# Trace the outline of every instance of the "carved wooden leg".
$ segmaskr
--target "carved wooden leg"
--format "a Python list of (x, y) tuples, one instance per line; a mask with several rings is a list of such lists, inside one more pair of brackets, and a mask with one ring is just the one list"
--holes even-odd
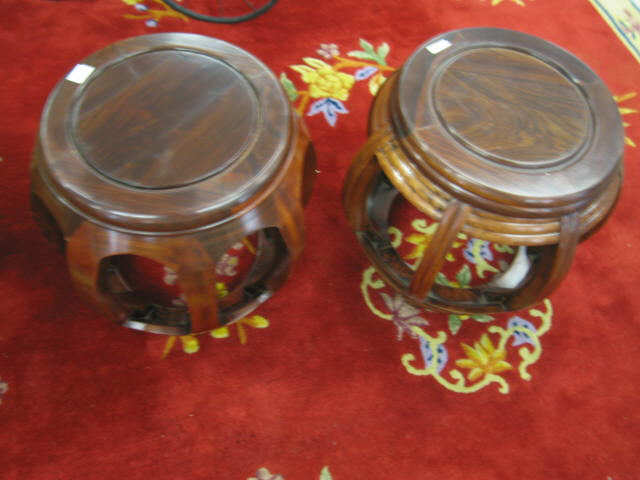
[[(375, 157), (376, 153), (380, 147), (391, 139), (388, 131), (380, 131), (373, 134), (365, 145), (356, 156), (348, 172), (343, 192), (343, 203), (348, 220), (360, 242), (367, 256), (385, 282), (398, 291), (406, 294), (413, 272), (392, 246), (387, 233), (389, 211), (394, 198), (397, 194), (397, 190), (389, 184), (381, 181), (382, 171)], [(375, 196), (375, 202), (371, 202), (370, 196)]]
[(302, 206), (298, 203), (293, 202), (289, 203), (286, 200), (278, 204), (278, 213), (279, 223), (277, 227), (285, 243), (290, 256), (293, 260), (299, 256), (303, 249), (304, 245), (304, 223)]
[(189, 265), (178, 268), (178, 282), (183, 292), (189, 310), (190, 318), (190, 333), (197, 333), (214, 329), (221, 326), (218, 320), (217, 293), (215, 286), (215, 274), (213, 265), (209, 264), (206, 268)]
[(376, 178), (380, 174), (381, 170), (374, 157), (375, 153), (381, 144), (389, 140), (390, 136), (388, 132), (384, 131), (380, 131), (373, 134), (356, 156), (347, 174), (343, 191), (343, 205), (348, 219), (354, 231), (358, 232), (366, 230), (366, 226), (369, 222), (366, 209), (367, 207), (367, 199)]
[(287, 277), (292, 263), (302, 252), (304, 245), (304, 226), (302, 205), (288, 196), (287, 192), (283, 192), (274, 198), (274, 206), (277, 210), (278, 225), (265, 230), (263, 240), (258, 253), (254, 270), (256, 276), (260, 278), (259, 283), (265, 290), (269, 296), (283, 284)]
[(531, 278), (523, 287), (513, 294), (506, 302), (506, 310), (518, 310), (539, 301), (555, 289), (569, 271), (579, 239), (579, 231), (578, 224), (579, 220), (578, 212), (562, 217), (560, 224), (560, 239), (557, 245), (546, 247), (546, 251), (538, 261)]
[[(143, 248), (147, 256), (173, 269), (177, 275), (177, 282), (183, 292), (187, 305), (189, 313), (188, 331), (183, 333), (198, 333), (214, 329), (221, 326), (218, 315), (217, 294), (215, 286), (215, 265), (212, 256), (219, 256), (224, 252), (219, 248), (212, 254), (207, 250), (198, 238), (191, 236), (185, 237), (169, 238), (154, 242), (153, 252), (148, 251), (146, 243)], [(159, 322), (162, 325), (162, 318), (158, 318)], [(164, 333), (168, 331), (159, 330)]]
[(410, 287), (410, 294), (420, 299), (424, 299), (429, 293), (437, 275), (441, 271), (447, 253), (450, 249), (458, 234), (465, 223), (471, 208), (467, 205), (454, 200), (450, 202), (444, 213), (437, 229), (424, 255), (412, 280)]

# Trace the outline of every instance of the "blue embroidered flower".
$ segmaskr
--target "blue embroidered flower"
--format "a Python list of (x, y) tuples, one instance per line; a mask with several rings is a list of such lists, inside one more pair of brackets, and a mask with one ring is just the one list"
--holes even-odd
[(489, 246), (489, 242), (478, 239), (472, 238), (468, 242), (463, 252), (463, 256), (464, 256), (466, 260), (473, 264), (478, 263), (474, 255), (474, 247), (476, 247), (476, 242), (481, 242), (482, 244), (479, 251), (480, 256), (487, 261), (492, 261), (494, 257), (492, 252)]
[(307, 114), (308, 116), (312, 116), (322, 112), (327, 122), (333, 127), (337, 123), (338, 114), (344, 114), (349, 113), (341, 101), (333, 98), (323, 98), (313, 103), (310, 108)]
[(378, 72), (378, 68), (371, 66), (366, 66), (356, 71), (354, 76), (357, 81), (365, 80), (373, 75), (377, 72)]
[[(433, 363), (434, 359), (434, 355), (429, 341), (421, 337), (420, 338), (420, 349), (423, 359), (425, 363), (425, 368), (427, 369), (431, 367)], [(437, 348), (437, 367), (436, 367), (438, 374), (442, 371), (446, 365), (448, 361), (448, 352), (443, 344), (439, 344)]]
[[(535, 334), (537, 330), (534, 325), (530, 322), (518, 316), (514, 316), (509, 319), (507, 327), (509, 329), (517, 327), (528, 330)], [(527, 344), (535, 345), (533, 341), (531, 336), (525, 332), (521, 330), (516, 330), (513, 334), (513, 341), (512, 346), (518, 346), (529, 343)]]

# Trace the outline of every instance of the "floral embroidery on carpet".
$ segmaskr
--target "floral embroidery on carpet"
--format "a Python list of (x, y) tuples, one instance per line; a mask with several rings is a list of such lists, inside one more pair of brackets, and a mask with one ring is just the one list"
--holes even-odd
[[(176, 18), (188, 23), (188, 18), (181, 13), (176, 11), (171, 8), (161, 0), (122, 0), (122, 2), (132, 7), (139, 13), (137, 14), (125, 14), (123, 18), (139, 20), (144, 20), (147, 27), (154, 28), (158, 26), (161, 19), (168, 17)], [(148, 6), (150, 3), (151, 7)]]
[[(547, 298), (536, 308), (509, 314), (503, 313), (495, 315), (460, 315), (435, 313), (417, 309), (407, 303), (384, 283), (372, 266), (363, 271), (361, 291), (366, 304), (373, 314), (394, 324), (398, 333), (398, 340), (406, 339), (414, 342), (415, 353), (410, 352), (402, 355), (401, 361), (407, 372), (419, 376), (431, 376), (443, 387), (458, 393), (474, 393), (493, 383), (497, 384), (500, 393), (507, 394), (510, 388), (504, 374), (517, 375), (524, 380), (532, 379), (527, 367), (537, 362), (542, 352), (541, 337), (549, 331), (553, 314), (552, 304)], [(465, 371), (465, 375), (455, 366)], [(466, 341), (460, 340), (464, 336)]]
[[(623, 116), (631, 114), (637, 114), (639, 110), (620, 105), (621, 104), (636, 97), (637, 92), (630, 92), (625, 94), (617, 96), (614, 95), (614, 99), (619, 105), (619, 109), (621, 115)], [(626, 144), (632, 147), (636, 147), (635, 142), (629, 137), (625, 135), (625, 144)], [(626, 121), (622, 123), (624, 127), (628, 127), (630, 124)]]
[(234, 329), (237, 333), (238, 339), (241, 345), (246, 345), (248, 340), (247, 327), (258, 329), (263, 329), (269, 327), (269, 322), (266, 318), (259, 315), (254, 315), (242, 318), (227, 326), (224, 326), (201, 334), (195, 335), (171, 336), (167, 339), (163, 353), (164, 359), (171, 351), (179, 338), (184, 352), (190, 354), (197, 353), (200, 349), (200, 339), (203, 335), (207, 335), (215, 339), (221, 339), (230, 338)]
[(306, 115), (311, 116), (322, 114), (329, 125), (336, 126), (338, 115), (350, 113), (344, 103), (348, 100), (352, 89), (357, 82), (367, 81), (369, 91), (374, 97), (386, 78), (385, 73), (394, 72), (395, 68), (388, 66), (386, 58), (391, 48), (387, 43), (383, 43), (376, 47), (364, 39), (360, 39), (359, 44), (362, 50), (351, 50), (345, 56), (341, 56), (338, 46), (334, 44), (322, 44), (316, 52), (326, 60), (306, 56), (302, 60), (305, 64), (291, 65), (291, 69), (300, 75), (300, 79), (306, 86), (299, 90), (285, 72), (280, 74), (280, 80), (290, 100), (294, 105), (298, 113), (302, 115), (309, 105)]
[[(263, 467), (256, 472), (254, 477), (247, 478), (247, 480), (286, 480), (283, 476), (279, 474), (274, 474), (270, 473), (268, 469)], [(329, 466), (324, 466), (317, 480), (332, 480), (333, 478), (329, 470)]]
[(636, 59), (640, 62), (640, 3), (636, 0), (589, 0), (590, 2)]
[[(507, 313), (462, 315), (431, 312), (412, 306), (384, 282), (372, 266), (363, 271), (361, 292), (366, 305), (374, 315), (393, 324), (396, 330), (397, 340), (410, 342), (414, 351), (402, 354), (401, 361), (407, 372), (419, 376), (430, 376), (447, 389), (460, 393), (474, 393), (495, 382), (500, 393), (507, 394), (510, 389), (507, 379), (516, 375), (527, 381), (532, 378), (527, 368), (537, 362), (542, 352), (541, 337), (549, 331), (553, 314), (552, 304), (547, 298), (539, 305), (525, 311)], [(461, 233), (446, 258), (452, 263), (445, 265), (435, 281), (440, 284), (460, 288), (468, 288), (485, 282), (493, 275), (504, 271), (513, 258), (514, 248), (471, 238)], [(407, 222), (414, 231), (406, 236), (398, 227), (389, 227), (389, 233), (392, 245), (411, 269), (415, 270), (438, 224), (421, 217), (409, 222), (405, 217), (403, 230), (408, 230)]]

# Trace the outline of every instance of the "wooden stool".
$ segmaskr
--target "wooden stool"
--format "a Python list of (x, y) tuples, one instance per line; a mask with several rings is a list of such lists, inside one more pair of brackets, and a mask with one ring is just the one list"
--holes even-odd
[[(568, 271), (578, 242), (601, 225), (616, 203), (622, 181), (623, 130), (617, 106), (602, 81), (583, 62), (564, 50), (541, 39), (513, 31), (488, 28), (453, 31), (437, 37), (420, 46), (393, 77), (386, 82), (374, 102), (370, 116), (370, 138), (355, 159), (347, 175), (344, 191), (344, 204), (348, 219), (367, 255), (385, 281), (414, 304), (457, 313), (490, 312), (521, 309), (551, 293)], [(458, 289), (433, 283), (458, 232), (496, 243), (520, 246), (516, 263), (503, 277), (479, 288)], [(419, 210), (440, 223), (415, 272), (402, 260), (391, 245), (387, 231), (389, 209), (398, 192)]]
[[(257, 58), (223, 41), (193, 34), (157, 34), (128, 39), (110, 46), (86, 58), (59, 83), (46, 102), (32, 166), (32, 195), (34, 208), (50, 230), (63, 240), (73, 282), (126, 326), (147, 331), (175, 334), (196, 333), (212, 329), (244, 316), (273, 293), (285, 280), (290, 264), (303, 248), (303, 206), (310, 194), (315, 159), (307, 130), (292, 110), (276, 77)], [(175, 271), (188, 307), (168, 307), (151, 303), (120, 277), (115, 259), (125, 254), (149, 258)], [(214, 264), (232, 244), (258, 232), (256, 259), (246, 279), (218, 303), (214, 282)]]

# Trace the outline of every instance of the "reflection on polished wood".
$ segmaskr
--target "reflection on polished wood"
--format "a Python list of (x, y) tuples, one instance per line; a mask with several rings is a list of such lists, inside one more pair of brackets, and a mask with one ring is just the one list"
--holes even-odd
[[(623, 130), (617, 107), (604, 83), (579, 59), (547, 41), (513, 31), (489, 28), (452, 31), (422, 44), (378, 93), (369, 116), (370, 139), (354, 159), (344, 186), (344, 205), (350, 223), (364, 249), (384, 279), (414, 304), (451, 312), (489, 312), (522, 309), (552, 292), (569, 271), (577, 243), (603, 223), (617, 200), (622, 180)], [(449, 246), (459, 232), (492, 242), (526, 247), (531, 267), (518, 284), (507, 288), (489, 284), (477, 288), (457, 289), (433, 283)], [(440, 224), (415, 273), (391, 247), (387, 233), (389, 208), (397, 193)]]
[[(68, 76), (59, 83), (46, 102), (32, 165), (32, 195), (35, 214), (63, 242), (72, 280), (100, 306), (129, 327), (162, 333), (183, 334), (210, 330), (247, 314), (280, 286), (303, 246), (303, 206), (310, 194), (315, 157), (306, 127), (292, 110), (275, 76), (259, 60), (237, 47), (215, 39), (191, 34), (159, 34), (132, 38), (107, 47), (82, 61), (92, 72), (85, 80)], [(188, 307), (169, 307), (152, 304), (119, 277), (115, 257), (121, 255), (140, 255), (175, 270)], [(215, 293), (214, 265), (232, 244), (258, 231), (258, 252), (253, 267), (241, 284), (218, 304)]]

